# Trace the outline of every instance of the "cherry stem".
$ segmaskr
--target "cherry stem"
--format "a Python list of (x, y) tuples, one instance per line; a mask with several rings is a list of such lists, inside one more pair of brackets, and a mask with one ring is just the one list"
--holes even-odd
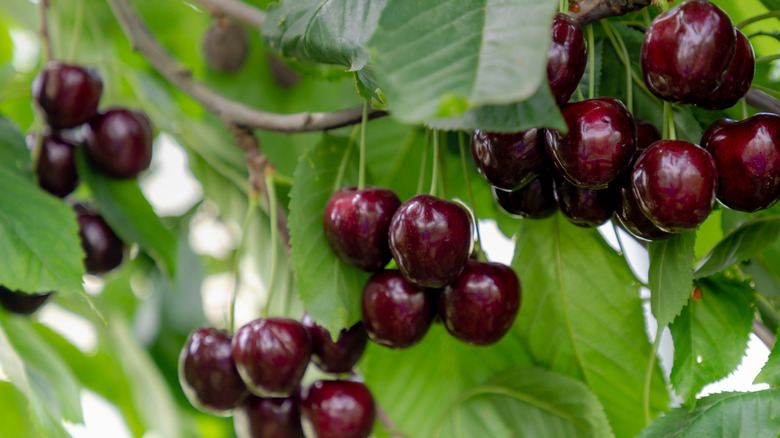
[[(646, 426), (650, 425), (651, 421), (652, 421), (650, 409), (650, 393), (653, 371), (657, 359), (657, 355), (659, 348), (661, 335), (664, 327), (659, 325), (656, 331), (656, 335), (652, 346), (652, 350), (647, 365), (644, 382), (643, 395), (643, 406)], [(657, 293), (657, 291), (653, 291), (652, 293)]]
[(741, 104), (742, 116), (743, 120), (748, 118), (748, 115), (747, 100), (744, 98), (741, 99)]
[(595, 96), (595, 40), (594, 36), (593, 25), (592, 24), (587, 26), (588, 50), (588, 55), (589, 73), (588, 84), (589, 88), (588, 93), (589, 99), (593, 99)]
[(755, 16), (745, 20), (737, 24), (736, 23), (736, 27), (740, 29), (750, 24), (767, 19), (772, 18), (780, 18), (780, 10), (776, 10), (774, 11), (770, 11), (766, 13)]
[(341, 163), (340, 163), (337, 175), (333, 188), (333, 192), (334, 192), (341, 188), (343, 179), (352, 149), (354, 145), (356, 135), (357, 135), (358, 126), (355, 126), (350, 136), (347, 147), (344, 152)]
[(481, 243), (481, 238), (479, 228), (479, 217), (476, 211), (476, 204), (474, 198), (469, 176), (467, 165), (464, 136), (463, 132), (458, 132), (459, 148), (461, 166), (469, 199), (470, 208), (474, 217), (474, 225), (476, 232), (477, 242)]
[(780, 41), (780, 31), (775, 30), (771, 31), (765, 31), (761, 30), (763, 31), (758, 31), (747, 35), (747, 38), (752, 38), (760, 36), (764, 36), (772, 38), (778, 41)]
[(362, 119), (360, 127), (360, 135), (359, 170), (358, 189), (361, 190), (365, 188), (366, 159), (365, 155), (366, 141), (366, 126), (368, 121), (369, 103), (367, 99), (364, 103), (363, 108)]
[(676, 140), (676, 134), (674, 125), (673, 114), (671, 103), (667, 102), (663, 102), (663, 135), (664, 139)]
[(667, 0), (655, 0), (653, 3), (657, 6), (663, 11), (661, 12), (666, 12), (669, 8), (669, 4), (668, 4)]
[(609, 21), (603, 20), (601, 23), (607, 36), (616, 52), (619, 56), (625, 67), (626, 71), (626, 80), (627, 100), (626, 104), (629, 111), (633, 114), (633, 96), (632, 73), (632, 69), (630, 63), (630, 57), (627, 49), (621, 35), (617, 31)]
[(275, 288), (276, 272), (278, 256), (278, 238), (277, 205), (276, 195), (273, 174), (274, 172), (272, 168), (266, 170), (265, 180), (269, 205), (271, 244), (271, 257), (270, 276), (267, 289), (267, 297), (266, 304), (263, 310), (263, 317), (267, 319), (271, 301), (274, 294)]
[(774, 61), (780, 59), (780, 54), (773, 54), (775, 55), (771, 55), (760, 57), (755, 59), (756, 64), (769, 62)]
[(83, 18), (84, 0), (76, 0), (76, 8), (74, 22), (74, 31), (70, 43), (67, 57), (66, 59), (70, 62), (74, 59), (76, 47), (77, 47), (83, 25)]
[(417, 186), (416, 193), (421, 193), (423, 188), (425, 176), (425, 172), (427, 165), (427, 161), (429, 141), (428, 132), (426, 132), (424, 139), (423, 152), (422, 154), (420, 170), (418, 178), (418, 182)]
[(231, 295), (227, 326), (227, 330), (231, 335), (234, 331), (235, 317), (235, 311), (238, 291), (240, 283), (240, 271), (239, 267), (242, 252), (246, 238), (247, 230), (253, 214), (256, 209), (258, 201), (258, 197), (256, 192), (250, 192), (246, 214), (241, 229), (241, 237), (235, 252), (233, 264), (233, 275), (234, 283)]
[(439, 133), (436, 129), (432, 131), (433, 143), (433, 152), (432, 175), (432, 179), (431, 183), (430, 192), (429, 192), (432, 196), (436, 196), (437, 192), (439, 168)]
[(50, 3), (49, 0), (38, 0), (38, 28), (37, 30), (41, 40), (41, 46), (43, 62), (44, 64), (53, 59), (52, 48), (48, 26), (47, 14)]
[(567, 7), (566, 2), (567, 4), (567, 0), (559, 0), (558, 11), (559, 12), (564, 14), (566, 13), (568, 8)]
[(579, 85), (576, 89), (576, 92), (578, 101), (582, 101), (585, 100), (585, 99), (580, 86)]

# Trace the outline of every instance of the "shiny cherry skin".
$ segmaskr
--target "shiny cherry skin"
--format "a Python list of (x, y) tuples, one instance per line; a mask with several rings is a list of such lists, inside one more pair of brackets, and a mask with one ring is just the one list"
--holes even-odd
[(299, 385), (309, 362), (312, 348), (308, 332), (299, 322), (288, 318), (273, 317), (257, 319), (241, 327), (235, 334), (232, 341), (233, 356), (239, 373), (249, 389), (253, 394), (263, 397), (289, 397)]
[(228, 416), (232, 414), (233, 409), (239, 406), (248, 395), (246, 386), (238, 374), (233, 358), (231, 344), (231, 339), (227, 332), (213, 327), (202, 327), (193, 331), (189, 336), (180, 354), (178, 363), (180, 384), (186, 396), (193, 406), (204, 412), (221, 416)]
[(34, 313), (46, 303), (52, 296), (54, 292), (36, 293), (29, 294), (18, 291), (13, 291), (0, 285), (0, 306), (12, 313), (28, 315)]
[(435, 316), (435, 304), (427, 291), (408, 282), (398, 270), (387, 270), (375, 274), (369, 279), (364, 287), (362, 295), (362, 317), (364, 325), (370, 339), (380, 345), (395, 349), (409, 348), (419, 342), (426, 334)]
[(554, 180), (554, 194), (559, 210), (572, 223), (581, 227), (596, 227), (611, 219), (619, 204), (619, 195), (616, 189), (611, 186), (605, 189), (597, 190), (578, 188), (564, 179), (560, 178)]
[(323, 225), (325, 236), (332, 249), (342, 261), (366, 271), (373, 272), (383, 268), (392, 258), (388, 242), (388, 231), (393, 214), (401, 206), (401, 201), (393, 191), (384, 188), (370, 187), (360, 190), (355, 187), (347, 187), (336, 191), (329, 199), (324, 210)]
[(497, 133), (475, 130), (471, 140), (471, 150), (477, 169), (483, 176), (489, 184), (504, 190), (516, 190), (537, 177), (547, 166), (548, 161), (544, 145), (544, 139), (543, 130), (534, 128), (527, 131), (512, 133)]
[(629, 167), (636, 150), (636, 126), (633, 118), (621, 101), (613, 98), (597, 98), (568, 104), (561, 110), (570, 131), (565, 135), (555, 130), (546, 130), (546, 147), (553, 164), (564, 177), (573, 184), (582, 188), (599, 189), (607, 186)]
[(643, 151), (653, 143), (662, 139), (661, 134), (656, 126), (650, 122), (645, 120), (637, 119), (635, 121), (637, 129), (637, 155)]
[(56, 61), (49, 61), (38, 74), (33, 83), (33, 96), (38, 105), (42, 110), (47, 123), (53, 128), (60, 129), (72, 128), (87, 122), (96, 114), (103, 87), (102, 79), (95, 70)]
[(749, 89), (753, 79), (755, 71), (755, 56), (753, 48), (747, 37), (740, 31), (736, 29), (736, 48), (734, 58), (719, 86), (708, 96), (696, 103), (700, 107), (713, 110), (717, 110), (729, 108), (735, 105), (739, 100), (743, 98)]
[(300, 415), (299, 401), (297, 395), (284, 398), (263, 398), (250, 395), (234, 412), (234, 428), (238, 438), (304, 438)]
[(707, 131), (702, 140), (702, 146), (712, 154), (717, 166), (719, 178), (719, 186), (717, 198), (723, 205), (736, 210), (754, 212), (772, 206), (780, 197), (780, 116), (768, 113), (760, 113), (738, 122), (720, 122), (716, 128)]
[(307, 312), (303, 314), (302, 323), (308, 332), (312, 343), (312, 353), (311, 360), (323, 371), (336, 374), (350, 372), (361, 357), (367, 345), (367, 333), (362, 322), (358, 322), (347, 330), (342, 328), (337, 339), (334, 343), (328, 330), (316, 323)]
[(733, 24), (726, 13), (710, 1), (704, 0), (688, 0), (657, 16), (650, 25), (645, 33), (641, 51), (641, 67), (645, 83), (650, 91), (660, 98), (671, 102), (694, 103), (709, 95), (721, 82), (734, 56), (736, 44), (736, 36)]
[(391, 251), (399, 269), (406, 279), (412, 283), (421, 287), (439, 288), (449, 283), (459, 275), (471, 251), (472, 243), (472, 226), (469, 214), (462, 205), (422, 193), (411, 198), (394, 213), (389, 230), (389, 243)]
[(553, 19), (552, 28), (552, 43), (548, 53), (547, 69), (548, 83), (558, 106), (563, 107), (569, 100), (576, 89), (583, 75), (587, 62), (587, 49), (583, 31), (574, 19), (565, 14), (556, 13)]
[(71, 193), (80, 184), (75, 162), (75, 153), (76, 143), (56, 135), (45, 135), (42, 140), (40, 151), (35, 169), (39, 185), (48, 192), (62, 198)]
[(674, 233), (696, 228), (705, 220), (712, 210), (717, 189), (718, 175), (715, 160), (706, 150), (692, 143), (674, 140), (662, 140), (653, 144), (640, 155), (631, 173), (631, 188), (641, 210), (653, 223), (666, 232)]
[(469, 261), (461, 274), (455, 282), (444, 287), (439, 297), (438, 310), (448, 332), (461, 341), (474, 345), (488, 345), (498, 342), (512, 326), (520, 307), (521, 295), (520, 281), (512, 269), (502, 264)]
[(153, 129), (150, 121), (144, 113), (123, 109), (111, 109), (94, 117), (88, 125), (86, 147), (87, 154), (91, 162), (104, 173), (110, 177), (124, 179), (133, 178), (148, 168), (151, 162), (153, 141)]
[(376, 412), (374, 399), (366, 385), (360, 382), (339, 380), (340, 381), (325, 381), (321, 380), (315, 382), (303, 392), (301, 402), (301, 410), (303, 426), (307, 436), (319, 438), (368, 438), (373, 430)]
[(73, 206), (76, 212), (82, 246), (86, 255), (84, 261), (87, 272), (95, 275), (107, 272), (119, 266), (123, 259), (123, 243), (99, 213), (96, 212), (84, 204), (77, 204)]
[(638, 239), (645, 241), (651, 241), (662, 240), (670, 237), (674, 234), (661, 230), (641, 211), (629, 185), (619, 188), (620, 200), (620, 204), (614, 216), (617, 224), (626, 231)]
[(492, 187), (492, 193), (495, 201), (504, 212), (511, 216), (519, 218), (542, 219), (551, 216), (557, 210), (557, 206), (554, 195), (553, 190), (552, 176), (548, 174), (541, 176), (518, 190), (511, 191), (506, 191)]

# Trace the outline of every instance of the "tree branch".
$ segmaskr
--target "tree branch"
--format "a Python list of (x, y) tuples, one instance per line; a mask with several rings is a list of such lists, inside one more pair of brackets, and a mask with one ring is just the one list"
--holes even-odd
[(752, 323), (752, 330), (756, 335), (770, 350), (774, 348), (776, 341), (775, 334), (770, 331), (765, 325), (756, 319), (754, 319)]
[(639, 10), (651, 4), (653, 0), (581, 0), (576, 3), (580, 9), (576, 12), (569, 11), (569, 15), (573, 17), (578, 23), (582, 27), (600, 20), (603, 18), (622, 15)]
[(212, 15), (228, 17), (236, 21), (244, 23), (254, 27), (260, 28), (264, 23), (266, 16), (265, 12), (253, 6), (241, 1), (233, 0), (194, 0), (208, 10)]

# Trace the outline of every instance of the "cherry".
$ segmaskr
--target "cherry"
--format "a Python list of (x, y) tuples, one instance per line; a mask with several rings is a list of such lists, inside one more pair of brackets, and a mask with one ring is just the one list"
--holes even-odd
[(587, 62), (587, 49), (584, 36), (581, 28), (573, 18), (565, 14), (555, 13), (552, 24), (552, 44), (548, 52), (547, 71), (548, 81), (552, 92), (559, 107), (563, 107), (569, 100), (576, 89), (584, 73)]
[(251, 395), (234, 411), (234, 427), (238, 438), (304, 438), (300, 416), (299, 401), (297, 396), (282, 398), (262, 398)]
[(8, 311), (13, 313), (29, 315), (35, 312), (44, 305), (49, 298), (53, 295), (53, 292), (27, 294), (20, 291), (13, 291), (0, 285), (0, 305)]
[(364, 287), (362, 295), (362, 316), (364, 325), (370, 339), (376, 343), (394, 349), (400, 349), (407, 348), (419, 342), (426, 334), (434, 318), (435, 312), (435, 304), (425, 290), (408, 282), (398, 270), (387, 270), (375, 274), (369, 279)]
[(465, 208), (459, 204), (424, 194), (413, 197), (403, 204), (394, 214), (389, 229), (389, 241), (390, 249), (397, 264), (406, 279), (418, 286), (435, 288), (444, 286), (454, 280), (460, 273), (471, 251), (472, 243), (472, 226), (469, 215)]
[(707, 130), (702, 140), (702, 146), (711, 153), (717, 166), (719, 178), (718, 200), (727, 207), (740, 211), (753, 212), (769, 207), (780, 199), (780, 115), (761, 113), (739, 122), (723, 120), (716, 123), (713, 128)]
[(637, 129), (637, 155), (643, 151), (653, 143), (662, 139), (661, 134), (656, 126), (650, 122), (645, 120), (637, 119), (635, 121)]
[(42, 188), (58, 197), (64, 197), (71, 193), (80, 184), (75, 163), (75, 152), (76, 144), (57, 135), (50, 134), (43, 137), (39, 154), (35, 169), (39, 184)]
[(620, 188), (620, 206), (617, 210), (615, 217), (618, 225), (635, 237), (641, 240), (649, 241), (662, 240), (671, 237), (673, 233), (668, 233), (657, 227), (641, 210), (629, 185)]
[(477, 130), (473, 133), (471, 141), (471, 150), (477, 169), (491, 185), (506, 190), (513, 190), (521, 187), (537, 177), (547, 164), (547, 157), (544, 148), (544, 141), (543, 130), (534, 128), (527, 131), (514, 133), (496, 133)]
[(552, 177), (549, 175), (542, 175), (525, 186), (517, 190), (509, 192), (493, 187), (492, 192), (494, 199), (502, 210), (511, 216), (521, 218), (540, 219), (548, 217), (555, 213), (557, 206), (554, 196), (552, 184)]
[(304, 313), (302, 323), (308, 332), (312, 342), (312, 353), (311, 360), (323, 371), (331, 373), (348, 373), (362, 356), (367, 344), (367, 333), (362, 322), (357, 323), (347, 330), (341, 329), (338, 338), (334, 343), (328, 330), (315, 323), (308, 313)]
[(736, 42), (735, 30), (729, 16), (722, 10), (708, 0), (688, 0), (657, 16), (650, 25), (645, 33), (641, 51), (641, 66), (645, 83), (650, 91), (660, 98), (673, 102), (694, 103), (709, 95), (721, 82), (734, 57)]
[(569, 130), (565, 135), (555, 130), (546, 130), (546, 147), (554, 165), (567, 180), (578, 187), (594, 189), (604, 188), (628, 168), (636, 150), (636, 127), (633, 118), (621, 101), (613, 98), (598, 98), (567, 104), (561, 111), (567, 123)]
[(229, 416), (234, 408), (240, 405), (247, 395), (247, 388), (237, 372), (233, 357), (231, 346), (231, 339), (225, 330), (220, 330), (213, 327), (202, 327), (193, 331), (188, 337), (180, 354), (178, 363), (180, 384), (186, 396), (193, 406), (204, 412), (222, 416)]
[(56, 61), (49, 61), (38, 74), (33, 83), (33, 97), (41, 109), (47, 122), (51, 127), (59, 129), (72, 128), (87, 122), (95, 115), (103, 88), (102, 80), (95, 70)]
[(714, 204), (718, 178), (715, 160), (706, 150), (692, 143), (674, 140), (662, 140), (653, 144), (640, 155), (631, 174), (631, 188), (641, 210), (653, 223), (666, 232), (680, 232), (697, 227), (707, 218)]
[(746, 94), (750, 87), (755, 71), (755, 56), (751, 43), (743, 33), (737, 29), (736, 32), (736, 46), (734, 58), (727, 71), (720, 85), (709, 95), (697, 102), (697, 105), (703, 108), (714, 110), (724, 109), (732, 107)]
[(326, 205), (323, 220), (323, 227), (326, 239), (333, 250), (342, 261), (366, 271), (372, 272), (382, 268), (391, 260), (392, 256), (388, 243), (388, 230), (394, 213), (401, 206), (401, 201), (393, 191), (384, 188), (370, 187), (360, 190), (355, 187), (345, 187), (332, 194)]
[(89, 122), (87, 133), (86, 150), (92, 163), (107, 175), (116, 178), (134, 178), (141, 172), (149, 167), (152, 155), (153, 131), (151, 123), (144, 113), (123, 109), (112, 109), (95, 117)]
[(307, 436), (319, 438), (368, 438), (372, 431), (375, 419), (375, 402), (369, 390), (363, 383), (352, 381), (325, 381), (321, 380), (315, 382), (303, 393), (301, 403), (302, 420)]
[(521, 294), (519, 280), (513, 269), (501, 264), (469, 261), (456, 281), (444, 288), (439, 296), (438, 310), (448, 331), (456, 338), (464, 342), (475, 345), (489, 345), (499, 341), (511, 327), (519, 310)]
[(249, 42), (247, 34), (243, 27), (231, 21), (224, 20), (218, 20), (216, 24), (209, 28), (204, 37), (203, 44), (203, 49), (206, 60), (209, 66), (218, 71), (227, 72), (236, 72), (243, 66), (247, 58), (249, 51)]
[(299, 322), (286, 318), (261, 318), (244, 325), (236, 332), (232, 341), (232, 349), (238, 372), (252, 393), (265, 397), (288, 397), (298, 387), (309, 363), (312, 347), (307, 331)]
[(75, 204), (74, 208), (80, 228), (79, 233), (82, 245), (86, 255), (84, 261), (87, 272), (91, 274), (101, 274), (109, 271), (119, 266), (123, 258), (123, 243), (106, 222), (103, 217), (84, 204)]
[(585, 227), (597, 227), (610, 219), (619, 205), (619, 195), (616, 189), (610, 187), (600, 190), (583, 189), (575, 186), (564, 179), (560, 178), (554, 180), (554, 189), (555, 199), (561, 212), (569, 221), (578, 226)]

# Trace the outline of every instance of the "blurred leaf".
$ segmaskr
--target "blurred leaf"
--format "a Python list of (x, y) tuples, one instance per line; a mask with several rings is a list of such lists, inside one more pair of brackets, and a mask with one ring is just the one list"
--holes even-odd
[(760, 0), (761, 2), (768, 10), (773, 11), (780, 10), (780, 0)]
[(760, 252), (774, 243), (780, 235), (780, 215), (758, 217), (746, 222), (730, 232), (700, 261), (695, 271), (695, 275), (698, 279), (720, 271), (742, 260)]
[(0, 381), (0, 423), (3, 429), (3, 438), (28, 438), (36, 436), (37, 432), (34, 425), (31, 421), (27, 399), (22, 393), (9, 382)]
[(19, 176), (29, 180), (33, 180), (31, 156), (24, 139), (22, 136), (9, 120), (0, 116), (0, 166), (9, 171), (14, 172)]
[(687, 303), (692, 291), (693, 272), (692, 271), (696, 233), (691, 231), (675, 235), (669, 239), (651, 242), (649, 248), (650, 265), (649, 270), (649, 287), (651, 291), (651, 308), (660, 328), (665, 327), (673, 321)]

